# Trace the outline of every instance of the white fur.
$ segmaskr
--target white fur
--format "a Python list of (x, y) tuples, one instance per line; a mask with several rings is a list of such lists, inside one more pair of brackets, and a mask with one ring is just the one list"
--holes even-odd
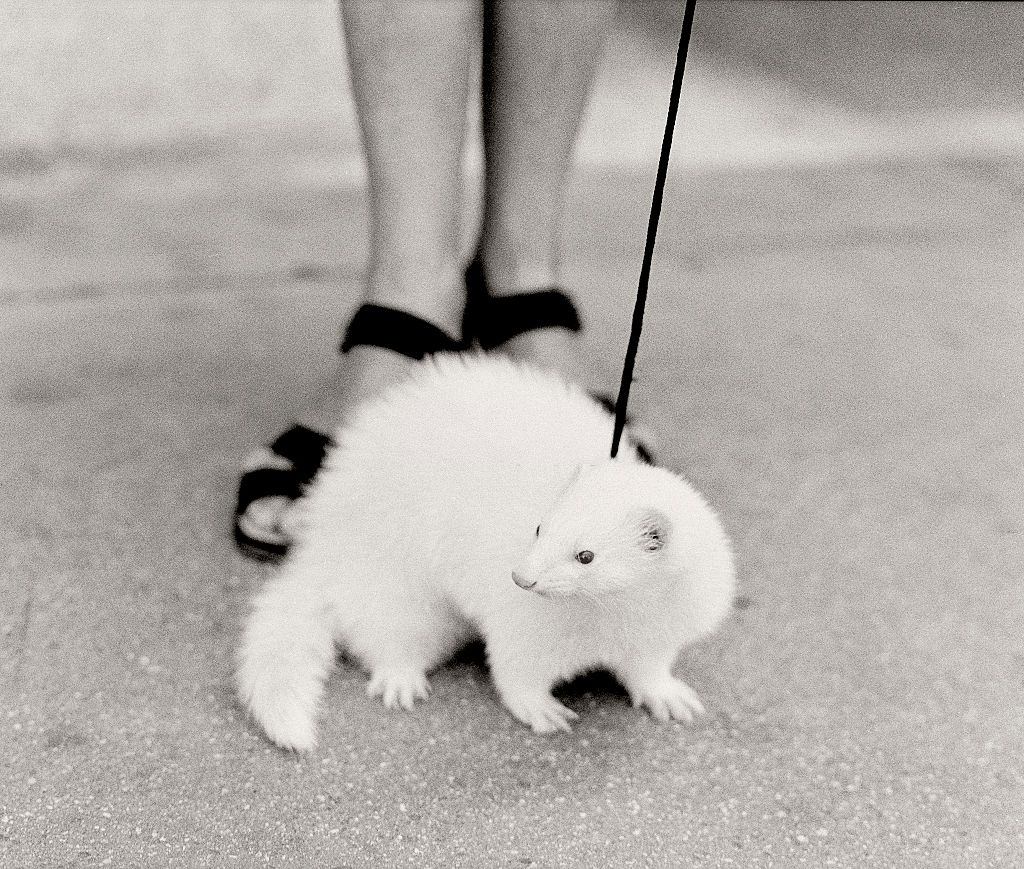
[[(303, 503), (302, 531), (279, 575), (258, 595), (239, 655), (238, 688), (244, 703), (276, 744), (303, 751), (314, 746), (317, 712), (338, 643), (371, 673), (368, 691), (389, 705), (410, 708), (430, 690), (425, 676), (474, 636), (483, 637), (496, 690), (514, 716), (541, 734), (566, 729), (575, 715), (550, 694), (555, 683), (597, 666), (613, 670), (638, 705), (646, 705), (658, 719), (688, 719), (702, 708), (695, 692), (670, 674), (681, 647), (713, 630), (729, 611), (734, 587), (734, 563), (723, 527), (701, 496), (675, 474), (640, 463), (626, 441), (617, 460), (608, 460), (613, 418), (598, 404), (554, 375), (496, 357), (444, 355), (418, 366), (413, 377), (360, 409), (345, 428)], [(574, 556), (584, 549), (594, 552), (593, 562), (582, 565)]]

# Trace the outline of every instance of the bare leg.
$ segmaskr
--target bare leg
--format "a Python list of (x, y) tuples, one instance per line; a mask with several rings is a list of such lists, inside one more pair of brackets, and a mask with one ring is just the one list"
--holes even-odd
[[(458, 338), (464, 301), (460, 245), (461, 167), (470, 67), (480, 23), (479, 0), (341, 0), (355, 101), (363, 135), (370, 185), (370, 254), (364, 300), (404, 310), (430, 321)], [(410, 364), (408, 359), (381, 348), (357, 347), (338, 360), (335, 371), (308, 404), (299, 421), (329, 434), (344, 420), (347, 410), (402, 377)], [(267, 498), (254, 502), (246, 513), (248, 531), (272, 542), (286, 542), (288, 499)], [(252, 457), (248, 467), (277, 464), (263, 450)]]
[[(481, 252), (488, 283), (494, 294), (525, 292), (555, 285), (559, 277), (559, 228), (575, 142), (604, 38), (613, 20), (616, 0), (496, 0), (485, 7), (483, 89), (486, 172)], [(558, 328), (532, 332), (511, 341), (505, 348), (511, 354), (551, 364), (571, 376), (578, 375), (574, 336)]]
[(342, 0), (343, 14), (355, 98), (361, 125), (369, 173), (371, 205), (371, 243), (367, 299), (399, 306), (457, 331), (463, 298), (460, 240), (461, 212), (461, 168), (471, 56), (480, 26), (477, 0)]

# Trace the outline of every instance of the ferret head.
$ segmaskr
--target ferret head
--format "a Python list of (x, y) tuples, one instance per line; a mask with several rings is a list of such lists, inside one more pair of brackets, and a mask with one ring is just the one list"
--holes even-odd
[(595, 598), (670, 579), (683, 571), (688, 548), (709, 518), (721, 534), (716, 518), (699, 494), (670, 471), (630, 462), (611, 460), (581, 468), (547, 515), (539, 518), (534, 540), (513, 579), (519, 587), (548, 598), (586, 597)]

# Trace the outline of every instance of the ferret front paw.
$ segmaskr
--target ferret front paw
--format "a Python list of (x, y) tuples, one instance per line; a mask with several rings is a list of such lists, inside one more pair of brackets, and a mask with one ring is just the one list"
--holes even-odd
[(692, 723), (694, 717), (706, 712), (696, 692), (684, 682), (673, 677), (669, 677), (663, 680), (645, 685), (630, 693), (634, 707), (645, 706), (655, 719), (661, 722), (674, 720)]
[(572, 733), (571, 722), (578, 719), (578, 714), (562, 704), (550, 694), (540, 695), (520, 695), (503, 697), (505, 704), (514, 717), (531, 728), (538, 735), (549, 735), (559, 731)]
[(385, 707), (389, 709), (399, 707), (409, 710), (413, 710), (416, 700), (425, 700), (429, 697), (430, 686), (425, 674), (421, 671), (413, 670), (377, 670), (372, 674), (366, 690), (369, 696), (381, 698)]

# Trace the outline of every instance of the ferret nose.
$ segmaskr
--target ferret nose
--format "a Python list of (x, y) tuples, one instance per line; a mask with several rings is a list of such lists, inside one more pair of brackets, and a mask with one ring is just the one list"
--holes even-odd
[(515, 584), (521, 588), (527, 590), (533, 588), (536, 584), (536, 580), (530, 581), (527, 580), (515, 571), (512, 571), (512, 578)]

